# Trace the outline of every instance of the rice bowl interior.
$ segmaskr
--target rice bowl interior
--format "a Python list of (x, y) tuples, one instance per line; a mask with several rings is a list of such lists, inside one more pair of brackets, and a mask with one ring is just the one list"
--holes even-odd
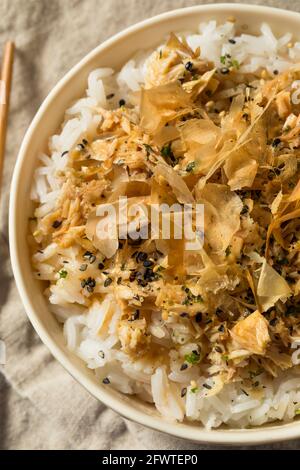
[[(201, 24), (198, 31), (176, 31), (154, 50), (140, 52), (116, 72), (108, 68), (98, 69), (89, 75), (86, 96), (69, 106), (61, 130), (50, 139), (49, 149), (40, 156), (41, 164), (36, 171), (31, 195), (36, 210), (31, 214), (29, 241), (35, 278), (42, 280), (51, 310), (62, 323), (68, 347), (93, 369), (99, 382), (154, 404), (166, 420), (193, 420), (211, 429), (224, 423), (231, 428), (245, 428), (276, 420), (291, 421), (299, 410), (297, 311), (297, 230), (298, 206), (297, 127), (298, 105), (291, 100), (298, 76), (299, 45), (288, 32), (276, 38), (267, 24), (261, 24), (261, 37), (250, 36), (231, 20), (224, 23), (212, 21)], [(117, 192), (128, 197), (170, 197), (172, 202), (203, 201), (207, 215), (204, 248), (193, 261), (179, 245), (163, 247), (150, 240), (139, 244), (124, 242), (103, 246), (93, 230), (93, 208), (112, 199)]]

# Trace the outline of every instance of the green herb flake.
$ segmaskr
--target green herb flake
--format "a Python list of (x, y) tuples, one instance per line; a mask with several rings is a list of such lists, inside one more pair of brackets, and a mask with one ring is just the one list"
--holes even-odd
[(58, 274), (59, 274), (60, 279), (63, 278), (63, 279), (67, 277), (68, 272), (66, 270), (62, 269), (61, 269)]
[(296, 410), (295, 411), (295, 415), (300, 415), (300, 408)]
[(182, 305), (192, 305), (194, 303), (199, 303), (203, 302), (201, 295), (194, 295), (189, 291), (187, 294), (186, 298), (182, 301)]
[(237, 71), (240, 67), (240, 66), (239, 62), (235, 59), (234, 59), (232, 60), (231, 61), (231, 66), (237, 69)]
[(233, 60), (229, 54), (227, 54), (225, 55), (220, 56), (220, 63), (225, 66), (230, 68), (234, 68), (238, 70), (240, 68), (240, 64), (238, 60), (234, 59)]
[(165, 158), (166, 158), (170, 157), (171, 153), (171, 145), (170, 143), (165, 145), (164, 145), (161, 150), (161, 155)]
[(199, 389), (198, 387), (195, 387), (190, 390), (192, 394), (193, 393), (197, 393)]
[(191, 364), (195, 364), (199, 362), (200, 358), (200, 356), (198, 352), (192, 351), (192, 353), (188, 354), (185, 355), (184, 358), (187, 363)]

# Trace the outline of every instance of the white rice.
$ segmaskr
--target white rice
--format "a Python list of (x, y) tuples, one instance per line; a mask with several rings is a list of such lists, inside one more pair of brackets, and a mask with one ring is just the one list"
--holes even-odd
[[(51, 304), (51, 309), (63, 326), (68, 347), (86, 363), (87, 367), (94, 370), (100, 384), (104, 377), (109, 379), (111, 386), (126, 394), (135, 394), (143, 400), (153, 402), (161, 414), (168, 420), (197, 420), (209, 429), (224, 423), (237, 428), (258, 425), (278, 419), (286, 421), (292, 419), (300, 407), (300, 373), (294, 370), (285, 372), (272, 381), (262, 374), (258, 377), (264, 392), (261, 398), (253, 398), (243, 392), (239, 382), (228, 384), (216, 395), (210, 395), (208, 390), (203, 387), (204, 378), (199, 375), (199, 368), (195, 367), (180, 372), (180, 358), (175, 350), (170, 350), (170, 373), (163, 367), (157, 367), (144, 363), (142, 358), (134, 362), (120, 348), (117, 332), (117, 325), (121, 312), (114, 299), (108, 294), (102, 304), (96, 302), (88, 309), (83, 306), (85, 300), (80, 291), (80, 281), (77, 274), (80, 263), (75, 248), (60, 250), (68, 262), (68, 278), (59, 280), (46, 291)], [(40, 204), (35, 215), (44, 216), (54, 209), (60, 189), (55, 172), (64, 168), (67, 162), (67, 156), (60, 156), (63, 152), (70, 149), (80, 142), (86, 132), (91, 138), (96, 137), (96, 129), (100, 121), (96, 108), (100, 106), (109, 109), (117, 107), (120, 99), (130, 100), (129, 92), (138, 90), (144, 81), (145, 70), (150, 52), (138, 52), (117, 74), (111, 68), (98, 68), (89, 75), (86, 96), (74, 103), (66, 112), (65, 120), (60, 133), (51, 137), (49, 144), (50, 157), (42, 153), (39, 158), (41, 166), (35, 171), (31, 199)], [(215, 62), (216, 66), (220, 66), (220, 57), (228, 53), (239, 61), (241, 72), (254, 72), (262, 66), (271, 73), (275, 70), (281, 72), (300, 59), (300, 42), (290, 45), (292, 38), (290, 32), (277, 39), (266, 22), (261, 25), (259, 37), (247, 34), (236, 35), (236, 25), (230, 22), (221, 25), (211, 22), (200, 24), (198, 32), (185, 35), (192, 49), (201, 48), (201, 56)], [(57, 255), (58, 246), (54, 242), (42, 252), (34, 256), (39, 268), (39, 280), (56, 280), (50, 260)], [(159, 344), (166, 344), (171, 333), (178, 334), (182, 325), (162, 326), (159, 316), (153, 315), (149, 329), (153, 341)], [(182, 330), (179, 334), (184, 338), (183, 355), (196, 348)], [(295, 351), (292, 356), (293, 364), (300, 364), (300, 339), (294, 345)], [(181, 397), (183, 386), (187, 389), (185, 396)], [(113, 99), (106, 99), (109, 94), (114, 94)], [(100, 275), (92, 273), (95, 277)]]

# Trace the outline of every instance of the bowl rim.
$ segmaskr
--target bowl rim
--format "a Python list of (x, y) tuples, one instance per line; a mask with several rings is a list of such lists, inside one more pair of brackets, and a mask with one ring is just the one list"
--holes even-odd
[(206, 430), (202, 425), (198, 427), (186, 422), (174, 425), (160, 416), (154, 416), (143, 412), (121, 398), (114, 395), (110, 390), (95, 383), (89, 378), (71, 361), (67, 355), (49, 334), (36, 313), (30, 297), (28, 294), (20, 267), (20, 253), (16, 231), (17, 215), (18, 187), (26, 154), (28, 150), (34, 130), (42, 118), (48, 107), (65, 84), (74, 76), (91, 60), (126, 36), (135, 34), (145, 28), (172, 18), (187, 15), (199, 14), (199, 12), (212, 13), (223, 10), (225, 14), (235, 14), (251, 12), (279, 18), (283, 21), (298, 17), (300, 26), (300, 13), (273, 7), (244, 4), (219, 3), (221, 4), (207, 4), (177, 9), (160, 14), (132, 25), (104, 41), (87, 54), (63, 76), (51, 90), (42, 103), (30, 124), (23, 139), (17, 158), (13, 174), (10, 191), (9, 214), (9, 243), (12, 268), (18, 291), (27, 315), (40, 338), (60, 364), (84, 387), (96, 398), (125, 418), (152, 429), (180, 438), (199, 443), (233, 445), (240, 444), (253, 445), (295, 439), (300, 436), (300, 421), (296, 421), (286, 424), (280, 424), (273, 427), (259, 427), (247, 429), (223, 429)]

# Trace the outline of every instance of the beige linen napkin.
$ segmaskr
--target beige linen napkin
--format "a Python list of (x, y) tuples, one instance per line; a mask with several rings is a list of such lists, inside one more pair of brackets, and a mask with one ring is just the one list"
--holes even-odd
[[(11, 271), (8, 247), (7, 216), (10, 182), (18, 149), (25, 131), (42, 100), (58, 80), (81, 58), (90, 50), (106, 38), (133, 23), (171, 9), (211, 2), (192, 0), (50, 0), (2, 0), (0, 4), (0, 46), (8, 39), (16, 40), (16, 54), (4, 178), (4, 184), (1, 208), (0, 269), (0, 336), (7, 344), (7, 363), (0, 371), (0, 449), (181, 449), (210, 448), (206, 446), (199, 446), (163, 435), (126, 421), (92, 397), (56, 362), (37, 336), (27, 318), (17, 292)], [(300, 0), (273, 0), (261, 2), (253, 1), (249, 3), (273, 5), (300, 11)], [(299, 441), (275, 446), (297, 448)]]

